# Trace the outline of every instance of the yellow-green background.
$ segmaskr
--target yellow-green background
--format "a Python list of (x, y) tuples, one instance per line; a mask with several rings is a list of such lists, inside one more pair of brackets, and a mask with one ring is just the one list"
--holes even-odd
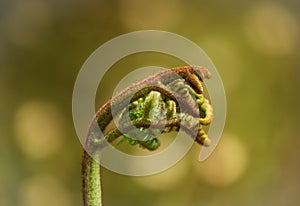
[[(104, 205), (184, 206), (254, 205), (295, 206), (300, 204), (299, 115), (299, 82), (300, 70), (299, 65), (300, 4), (298, 0), (276, 1), (248, 1), (244, 0), (196, 1), (173, 0), (131, 1), (120, 0), (116, 1), (66, 1), (29, 0), (7, 1), (0, 1), (0, 206), (77, 206), (81, 205), (80, 164), (82, 148), (74, 129), (71, 110), (73, 85), (81, 66), (89, 55), (103, 43), (121, 34), (142, 29), (158, 29), (176, 33), (192, 40), (205, 50), (215, 64), (223, 80), (227, 96), (227, 119), (225, 129), (219, 145), (213, 155), (204, 164), (197, 161), (200, 146), (195, 145), (185, 158), (172, 168), (164, 173), (150, 177), (131, 177), (119, 175), (103, 169), (102, 173)], [(180, 66), (181, 62), (176, 59), (162, 54), (148, 53), (130, 56), (116, 63), (101, 83), (95, 105), (99, 106), (107, 100), (119, 80), (130, 71), (141, 66), (156, 65), (169, 67)]]

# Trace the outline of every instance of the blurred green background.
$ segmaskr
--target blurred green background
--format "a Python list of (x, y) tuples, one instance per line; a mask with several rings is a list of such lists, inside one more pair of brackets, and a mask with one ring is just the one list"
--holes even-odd
[[(299, 44), (300, 2), (296, 0), (280, 1), (248, 1), (244, 0), (196, 1), (171, 0), (133, 1), (118, 0), (112, 1), (42, 0), (10, 1), (0, 1), (0, 157), (0, 206), (7, 206), (76, 206), (82, 205), (80, 177), (80, 165), (82, 148), (74, 129), (71, 110), (73, 86), (77, 75), (86, 58), (103, 43), (121, 34), (142, 29), (158, 29), (177, 33), (197, 43), (210, 57), (215, 64), (223, 80), (227, 96), (228, 105), (226, 126), (219, 145), (211, 157), (202, 164), (197, 161), (200, 146), (195, 145), (184, 159), (169, 170), (161, 174), (148, 177), (131, 177), (119, 175), (104, 169), (102, 171), (104, 205), (111, 206), (127, 205), (164, 206), (275, 205), (300, 205), (299, 121), (300, 101), (299, 91), (300, 81)], [(168, 67), (181, 66), (181, 62), (169, 56), (155, 53), (145, 53), (137, 55), (132, 55), (116, 63), (107, 74), (101, 83), (96, 103), (97, 107), (104, 103), (110, 96), (119, 80), (130, 71), (141, 66), (156, 65)]]

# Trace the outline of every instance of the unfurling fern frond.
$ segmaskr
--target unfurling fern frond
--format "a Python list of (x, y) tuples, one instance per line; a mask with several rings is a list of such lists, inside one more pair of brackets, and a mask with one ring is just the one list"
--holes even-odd
[[(83, 154), (82, 167), (82, 177), (84, 206), (101, 206), (100, 170), (100, 166), (93, 156), (97, 159), (101, 154), (101, 149), (118, 138), (123, 138), (118, 142), (121, 144), (126, 141), (131, 145), (138, 145), (149, 150), (156, 150), (160, 145), (158, 138), (158, 134), (174, 131), (181, 129), (189, 135), (195, 138), (195, 141), (201, 145), (207, 146), (211, 143), (203, 129), (203, 125), (209, 125), (213, 117), (213, 110), (208, 100), (204, 96), (202, 83), (204, 79), (210, 77), (210, 73), (205, 68), (194, 66), (187, 66), (163, 71), (139, 82), (127, 88), (112, 98), (101, 107), (99, 109), (95, 115), (90, 126), (85, 144), (85, 150)], [(118, 127), (106, 132), (108, 126), (113, 119)], [(112, 105), (114, 105), (114, 114), (112, 114)]]
[[(180, 128), (190, 136), (195, 137), (195, 141), (202, 145), (208, 146), (210, 141), (205, 132), (202, 125), (209, 125), (213, 117), (213, 110), (208, 99), (205, 98), (203, 94), (202, 78), (209, 76), (207, 71), (203, 69), (199, 70), (206, 75), (195, 75), (198, 71), (192, 67), (186, 67), (185, 70), (179, 69), (179, 73), (176, 69), (172, 69), (179, 74), (176, 79), (170, 74), (172, 81), (167, 81), (166, 79), (158, 78), (155, 84), (140, 89), (135, 91), (135, 94), (131, 94), (132, 97), (128, 106), (119, 111), (119, 121), (115, 120), (117, 127), (106, 134), (105, 139), (111, 142), (120, 137), (122, 139), (116, 144), (119, 145), (126, 141), (131, 145), (139, 145), (143, 148), (154, 150), (160, 146), (160, 142), (157, 137), (159, 134), (174, 131), (179, 131)], [(149, 77), (150, 80), (155, 77)], [(100, 141), (103, 145), (104, 141)], [(133, 129), (132, 125), (136, 126)], [(200, 91), (200, 93), (195, 92)]]

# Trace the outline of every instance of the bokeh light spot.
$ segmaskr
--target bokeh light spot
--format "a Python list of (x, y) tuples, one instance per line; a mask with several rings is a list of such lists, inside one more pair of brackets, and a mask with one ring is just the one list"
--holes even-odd
[(186, 175), (187, 175), (188, 169), (187, 161), (181, 161), (176, 164), (176, 165), (165, 171), (161, 173), (154, 175), (142, 177), (135, 177), (136, 182), (146, 188), (152, 190), (168, 190), (175, 186), (180, 184), (180, 180), (181, 182)]
[(14, 44), (25, 46), (29, 46), (35, 42), (39, 39), (39, 35), (47, 32), (51, 24), (52, 18), (52, 13), (50, 9), (51, 8), (48, 1), (42, 0), (32, 0), (30, 1), (18, 1), (11, 10), (6, 17), (7, 22), (6, 29), (10, 39)]
[(295, 51), (298, 39), (299, 39), (299, 24), (291, 11), (284, 7), (278, 4), (274, 3), (262, 3), (256, 5), (248, 11), (246, 15), (245, 22), (245, 32), (248, 39), (252, 47), (258, 51), (264, 54), (279, 55), (289, 54)]
[(19, 195), (18, 197), (19, 205), (22, 206), (71, 206), (71, 198), (68, 190), (62, 185), (60, 181), (50, 176), (44, 175), (36, 176), (24, 181), (21, 185), (19, 189)]
[(38, 100), (33, 100), (24, 104), (17, 110), (15, 118), (15, 127), (16, 141), (17, 145), (21, 148), (22, 152), (30, 158), (39, 159), (47, 157), (53, 154), (59, 150), (62, 146), (65, 134), (65, 126), (64, 119), (56, 106), (49, 102)]
[(209, 184), (216, 186), (227, 186), (233, 183), (239, 179), (244, 172), (246, 168), (248, 159), (246, 149), (240, 140), (235, 136), (231, 134), (223, 134), (222, 138), (219, 145), (209, 158), (204, 162), (200, 164), (195, 164), (196, 171), (200, 178), (207, 182)]
[(125, 27), (135, 30), (138, 29), (169, 29), (176, 25), (181, 18), (182, 11), (182, 5), (180, 1), (176, 0), (169, 0), (161, 1), (157, 0), (149, 1), (142, 1), (136, 0), (130, 1), (122, 0), (119, 6), (120, 12), (120, 19)]

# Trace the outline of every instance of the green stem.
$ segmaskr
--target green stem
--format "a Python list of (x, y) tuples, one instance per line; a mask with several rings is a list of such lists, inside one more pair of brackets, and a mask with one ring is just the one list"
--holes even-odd
[(100, 168), (100, 164), (95, 161), (86, 151), (83, 152), (82, 163), (82, 186), (83, 198), (84, 206), (102, 206), (101, 191), (101, 187)]

